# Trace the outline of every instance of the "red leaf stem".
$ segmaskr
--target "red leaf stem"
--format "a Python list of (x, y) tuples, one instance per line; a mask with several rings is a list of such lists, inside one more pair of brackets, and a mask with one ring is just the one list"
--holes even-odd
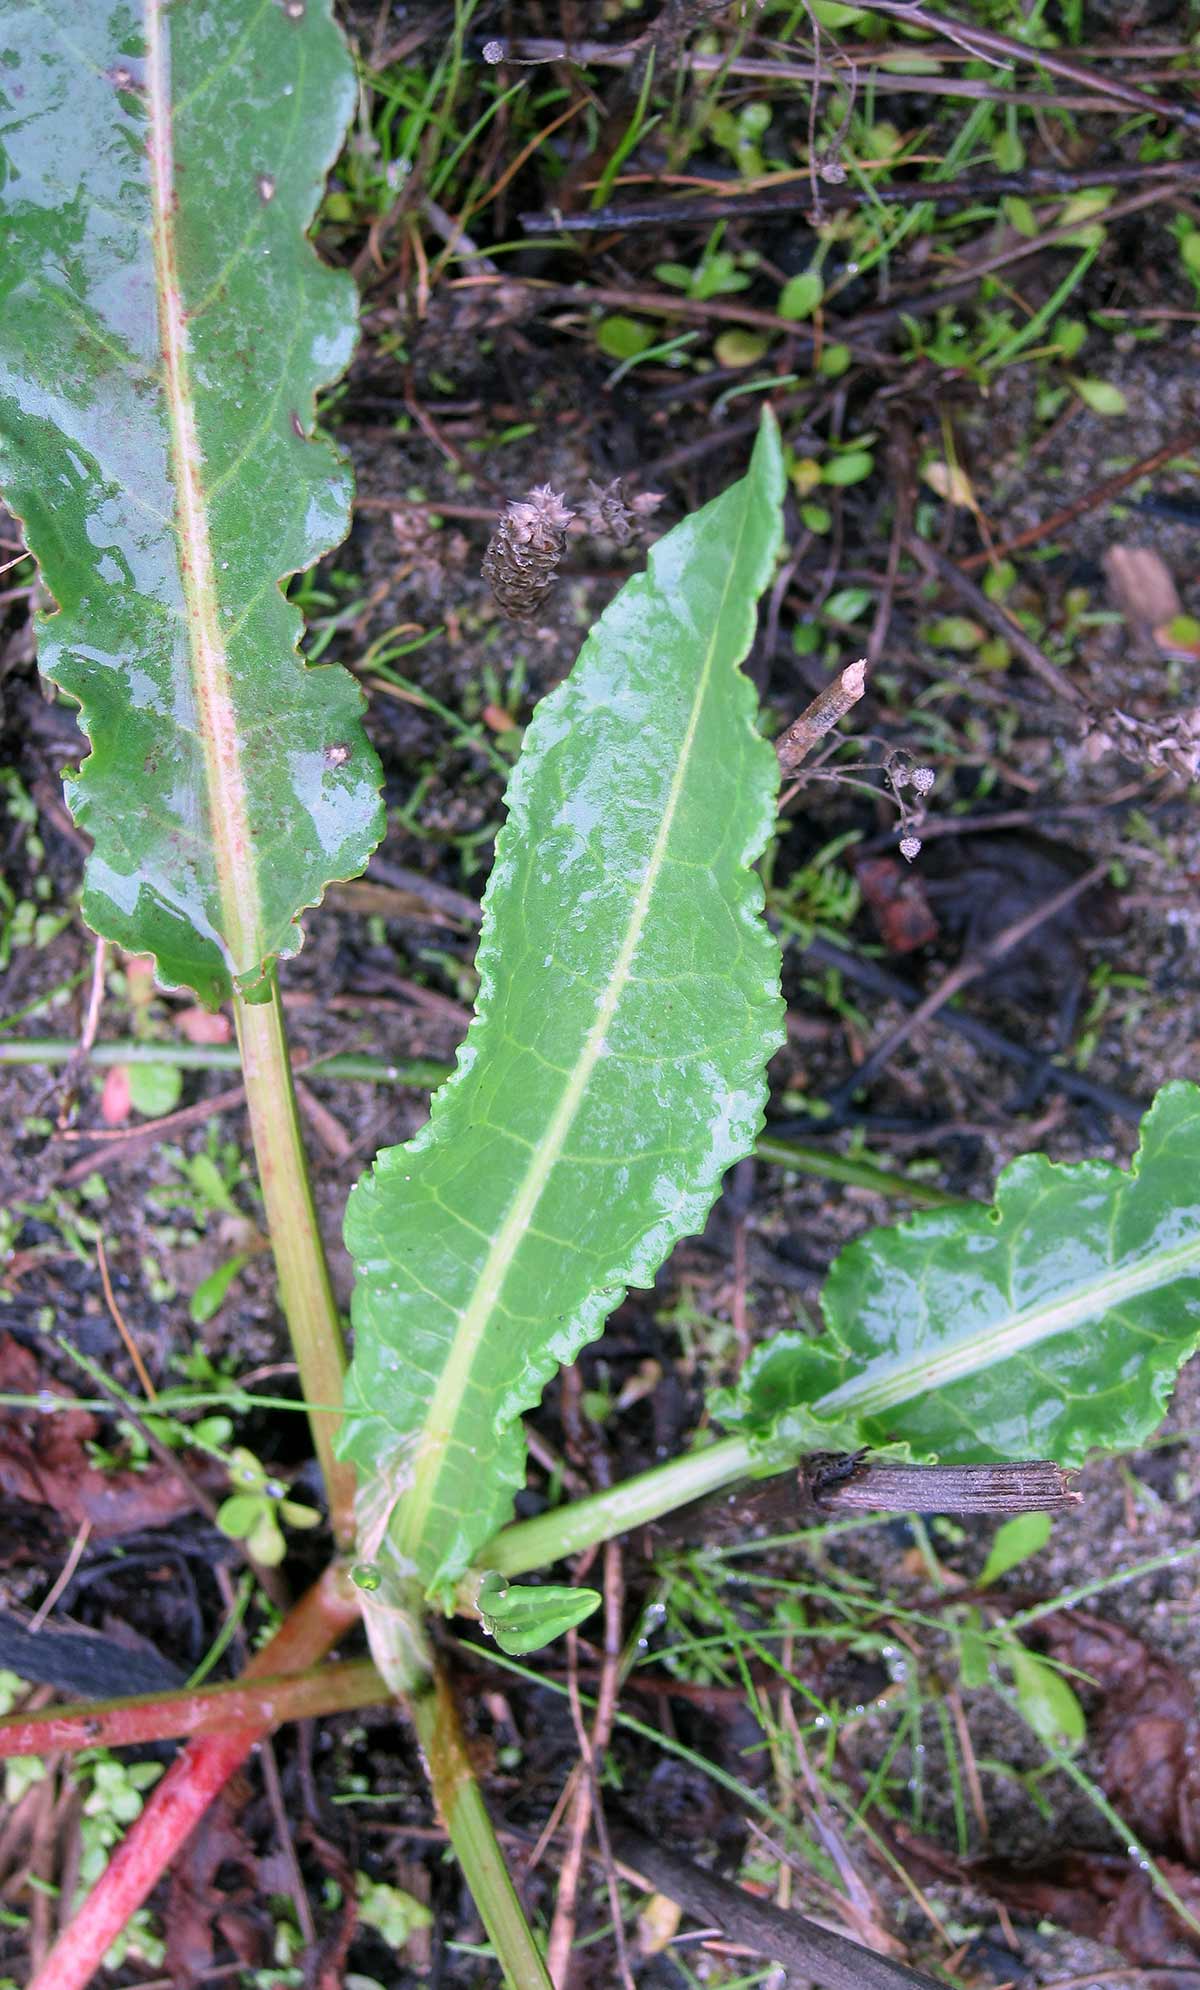
[(289, 1720), (322, 1716), (379, 1703), (390, 1698), (387, 1686), (370, 1660), (364, 1659), (318, 1666), (298, 1675), (272, 1675), (251, 1686), (240, 1680), (180, 1692), (144, 1694), (100, 1703), (82, 1703), (0, 1718), (0, 1758), (80, 1751), (90, 1747), (118, 1747), (185, 1737), (220, 1734), (249, 1725), (272, 1729)]
[[(137, 1908), (144, 1903), (209, 1805), (272, 1725), (258, 1719), (226, 1733), (205, 1735), (190, 1741), (156, 1787), (111, 1861), (28, 1985), (28, 1990), (83, 1990), (102, 1965), (104, 1956)], [(357, 1600), (341, 1569), (330, 1567), (293, 1609), (268, 1644), (250, 1659), (243, 1678), (260, 1678), (305, 1671), (317, 1664), (359, 1616)]]

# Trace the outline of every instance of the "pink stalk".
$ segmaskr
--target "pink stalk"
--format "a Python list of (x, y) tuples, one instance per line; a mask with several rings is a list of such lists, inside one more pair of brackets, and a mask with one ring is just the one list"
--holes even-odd
[[(191, 1740), (152, 1792), (144, 1808), (97, 1883), (29, 1983), (28, 1990), (83, 1990), (102, 1966), (105, 1955), (136, 1909), (144, 1903), (210, 1804), (272, 1725), (260, 1719), (231, 1731)], [(271, 1641), (248, 1662), (243, 1678), (304, 1671), (318, 1663), (359, 1616), (357, 1600), (340, 1569), (330, 1568), (291, 1611)]]
[(298, 1675), (274, 1675), (249, 1686), (241, 1680), (179, 1692), (150, 1694), (0, 1718), (0, 1758), (74, 1752), (93, 1747), (119, 1747), (181, 1737), (221, 1734), (246, 1725), (273, 1729), (286, 1721), (328, 1715), (389, 1700), (389, 1690), (371, 1661), (364, 1659), (318, 1666)]

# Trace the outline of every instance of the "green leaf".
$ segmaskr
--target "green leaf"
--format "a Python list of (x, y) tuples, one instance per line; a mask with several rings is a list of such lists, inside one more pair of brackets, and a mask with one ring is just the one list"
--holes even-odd
[(1020, 1645), (1013, 1638), (1004, 1656), (1011, 1667), (1020, 1713), (1039, 1738), (1050, 1744), (1080, 1744), (1086, 1736), (1086, 1720), (1083, 1709), (1073, 1689), (1058, 1669)]
[[(376, 1882), (360, 1870), (355, 1874), (359, 1919), (367, 1926), (374, 1929), (390, 1947), (397, 1951), (403, 1948), (415, 1932), (432, 1925), (433, 1917), (429, 1909), (409, 1893), (383, 1882)], [(346, 1977), (348, 1987), (352, 1978)]]
[[(385, 1150), (351, 1194), (345, 1235), (356, 1264), (355, 1345), (341, 1449), (360, 1469), (364, 1502), (377, 1475), (389, 1474), (397, 1502), (390, 1533), (401, 1560), (441, 1594), (506, 1518), (525, 1471), (520, 1413), (535, 1403), (558, 1362), (571, 1362), (631, 1285), (646, 1286), (677, 1239), (701, 1226), (728, 1165), (750, 1150), (763, 1118), (765, 1062), (780, 1041), (779, 946), (761, 919), (762, 888), (750, 868), (773, 827), (777, 762), (754, 728), (755, 692), (739, 669), (780, 541), (784, 477), (778, 430), (766, 416), (747, 477), (663, 537), (593, 630), (570, 677), (537, 708), (513, 777), (484, 906), (478, 1008), (452, 1078), (435, 1094), (429, 1123), (408, 1147)], [(375, 1556), (376, 1508), (372, 1510), (366, 1550)]]
[(1121, 415), (1127, 412), (1128, 403), (1124, 392), (1112, 383), (1092, 378), (1072, 376), (1071, 384), (1078, 395), (1092, 411), (1105, 416)]
[(642, 321), (618, 313), (602, 319), (597, 328), (597, 343), (601, 351), (614, 359), (623, 360), (638, 356), (653, 343), (655, 335), (653, 328)]
[(260, 1503), (259, 1510), (252, 1526), (245, 1537), (249, 1554), (264, 1566), (275, 1567), (282, 1563), (286, 1554), (286, 1544), (273, 1507), (268, 1500)]
[(1020, 196), (1013, 195), (1004, 198), (1001, 203), (1002, 210), (1006, 218), (1019, 234), (1029, 239), (1035, 237), (1039, 230), (1039, 222), (1035, 212), (1028, 200)]
[(304, 1503), (283, 1498), (278, 1505), (278, 1517), (292, 1527), (304, 1530), (312, 1529), (322, 1524), (322, 1516), (319, 1510)]
[(763, 335), (740, 328), (733, 328), (720, 334), (714, 342), (714, 357), (720, 365), (731, 368), (754, 365), (762, 358), (768, 348), (768, 341)]
[(249, 1535), (260, 1519), (265, 1503), (262, 1495), (250, 1493), (232, 1494), (222, 1502), (216, 1515), (216, 1524), (225, 1535), (233, 1539), (242, 1539)]
[(922, 633), (932, 646), (968, 652), (979, 647), (985, 639), (985, 631), (982, 625), (968, 617), (960, 615), (947, 615), (934, 620), (924, 626)]
[(859, 482), (871, 474), (874, 466), (873, 456), (866, 450), (852, 450), (827, 461), (822, 467), (823, 481), (828, 484), (843, 487)]
[(214, 1317), (223, 1303), (233, 1282), (249, 1260), (249, 1253), (241, 1252), (234, 1255), (201, 1281), (193, 1293), (189, 1308), (189, 1316), (193, 1324), (200, 1325)]
[(149, 1117), (161, 1117), (172, 1111), (177, 1104), (182, 1092), (182, 1072), (175, 1066), (154, 1064), (140, 1065), (134, 1064), (127, 1072), (130, 1100), (136, 1110)]
[(835, 342), (826, 346), (821, 353), (817, 369), (822, 376), (830, 378), (839, 377), (848, 370), (852, 360), (851, 348), (842, 342)]
[(812, 17), (823, 26), (833, 29), (839, 29), (862, 20), (864, 16), (864, 9), (851, 5), (843, 4), (843, 0), (811, 0)]
[(801, 320), (811, 316), (821, 302), (824, 292), (823, 281), (818, 271), (810, 270), (789, 279), (779, 296), (776, 313), (781, 317), (794, 320)]
[[(1200, 1343), (1200, 1088), (1177, 1081), (1163, 1088), (1142, 1123), (1140, 1144), (1131, 1172), (1099, 1161), (1057, 1166), (1041, 1155), (1023, 1156), (1000, 1174), (994, 1209), (971, 1205), (921, 1214), (900, 1225), (872, 1231), (839, 1254), (821, 1296), (828, 1332), (818, 1340), (784, 1332), (755, 1352), (736, 1391), (719, 1394), (713, 1413), (754, 1437), (765, 1464), (780, 1463), (806, 1449), (901, 1443), (915, 1459), (962, 1462), (1045, 1457), (1067, 1466), (1081, 1464), (1092, 1448), (1134, 1448), (1147, 1440), (1161, 1419), (1177, 1369)], [(812, 1428), (827, 1421), (830, 1435), (815, 1445)]]
[(828, 618), (836, 622), (851, 623), (861, 618), (872, 604), (872, 594), (867, 588), (853, 587), (837, 591), (828, 597), (822, 606), (822, 613)]
[(273, 958), (299, 948), (298, 913), (363, 866), (382, 829), (378, 767), (361, 731), (361, 692), (341, 667), (306, 668), (295, 651), (302, 620), (278, 584), (344, 537), (349, 517), (350, 474), (313, 429), (315, 391), (345, 368), (355, 340), (355, 302), (350, 278), (321, 266), (304, 235), (355, 101), (355, 73), (325, 0), (296, 7), (228, 0), (165, 7), (150, 0), (89, 0), (86, 6), (47, 9), (36, 0), (8, 0), (0, 26), (0, 68), (9, 105), (0, 196), (0, 482), (58, 607), (37, 618), (41, 668), (78, 702), (92, 752), (67, 791), (77, 820), (94, 840), (82, 906), (90, 925), (131, 952), (154, 954), (162, 981), (192, 988), (209, 1004), (260, 982)]
[(1049, 1540), (1052, 1528), (1052, 1516), (1047, 1512), (1034, 1512), (1015, 1516), (1001, 1525), (994, 1536), (985, 1564), (977, 1580), (977, 1587), (986, 1588), (1030, 1556), (1041, 1551)]
[(493, 1572), (485, 1578), (477, 1600), (482, 1626), (508, 1655), (523, 1656), (539, 1650), (587, 1619), (603, 1600), (597, 1591), (583, 1588), (549, 1585), (542, 1587), (512, 1584)]

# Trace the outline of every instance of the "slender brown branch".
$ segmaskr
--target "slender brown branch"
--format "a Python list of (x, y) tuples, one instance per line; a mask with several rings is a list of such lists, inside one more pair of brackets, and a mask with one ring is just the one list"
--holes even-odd
[(913, 0), (860, 0), (865, 10), (905, 21), (908, 26), (943, 35), (974, 55), (1037, 67), (1076, 86), (1136, 110), (1150, 112), (1169, 121), (1200, 130), (1200, 108), (1150, 94), (1116, 77), (1101, 75), (1084, 64), (1052, 50), (1029, 45), (997, 31), (952, 17), (929, 12)]
[[(1126, 96), (1104, 88), (1104, 79), (1076, 64), (1072, 71), (1075, 80), (1084, 82), (1085, 95), (1060, 96), (999, 88), (982, 79), (932, 74), (908, 75), (879, 69), (888, 56), (911, 53), (911, 44), (900, 48), (859, 48), (844, 52), (833, 62), (783, 62), (777, 57), (754, 57), (686, 51), (679, 58), (680, 66), (693, 74), (756, 78), (782, 87), (816, 82), (848, 84), (854, 73), (868, 72), (892, 94), (939, 95), (1022, 105), (1027, 110), (1105, 111), (1127, 106)], [(566, 42), (548, 37), (523, 37), (506, 44), (503, 60), (521, 65), (568, 61), (586, 66), (624, 68), (637, 60), (637, 43)], [(1167, 101), (1135, 91), (1138, 106), (1191, 124), (1197, 114)], [(1026, 62), (1050, 70), (1041, 51), (1016, 42), (1017, 54)], [(930, 44), (928, 54), (939, 62), (965, 59), (953, 50)], [(1114, 59), (1137, 59), (1137, 49), (1106, 51)], [(960, 22), (945, 23), (961, 46), (965, 41)], [(1171, 72), (1172, 81), (1192, 81), (1192, 72)], [(897, 7), (892, 11), (910, 18), (908, 7)], [(915, 25), (929, 25), (935, 17), (927, 16)], [(966, 59), (973, 59), (977, 51), (966, 49)], [(993, 43), (1007, 38), (992, 36)]]
[(865, 658), (858, 660), (843, 670), (833, 682), (818, 693), (808, 706), (776, 739), (775, 748), (782, 773), (786, 775), (793, 771), (865, 694), (867, 662)]
[[(1036, 195), (1069, 195), (1088, 188), (1176, 181), (1200, 177), (1200, 161), (1121, 163), (1072, 171), (1034, 167), (1018, 174), (966, 175), (954, 181), (893, 185), (873, 182), (868, 188), (821, 187), (821, 206), (832, 211), (852, 209), (868, 203), (907, 207), (928, 204), (939, 208), (968, 206), (977, 201)], [(527, 213), (518, 217), (527, 234), (586, 233), (645, 227), (709, 225), (716, 220), (810, 211), (813, 203), (808, 173), (788, 177), (783, 183), (746, 191), (736, 183), (717, 194), (611, 206), (583, 213)]]
[[(1139, 1125), (1148, 1105), (1128, 1097), (1081, 1072), (1050, 1062), (1044, 1053), (1029, 1044), (1018, 1042), (976, 1017), (944, 1009), (938, 1023), (986, 1053), (1026, 1071), (1044, 1073), (1045, 1082), (1072, 1097), (1082, 1099), (1131, 1124)], [(841, 970), (851, 984), (865, 987), (881, 997), (912, 1008), (920, 999), (912, 984), (878, 964), (817, 936), (811, 940), (801, 956), (809, 962)], [(771, 1125), (773, 1134), (811, 1139), (813, 1122), (807, 1119), (801, 1128), (785, 1120)]]
[(1089, 696), (1049, 658), (1018, 624), (951, 560), (930, 544), (914, 534), (909, 534), (908, 547), (920, 564), (943, 583), (971, 613), (1005, 641), (1060, 700), (1089, 717), (1093, 716), (1093, 703)]
[[(680, 319), (702, 325), (720, 321), (789, 336), (808, 348), (817, 343), (821, 335), (812, 327), (751, 306), (732, 303), (725, 299), (695, 299), (664, 290), (627, 288), (589, 284), (557, 284), (506, 275), (502, 278), (469, 276), (451, 282), (451, 290), (494, 288), (501, 282), (509, 289), (517, 282), (539, 302), (587, 310), (599, 306)], [(896, 358), (854, 341), (851, 335), (843, 339), (839, 329), (838, 336), (855, 358), (877, 368), (898, 365)]]
[(876, 1076), (916, 1029), (933, 1018), (949, 1000), (1043, 924), (1060, 913), (1102, 879), (1110, 865), (1106, 858), (999, 932), (973, 956), (961, 962), (875, 1048), (828, 1100), (834, 1110)]
[(750, 1951), (780, 1963), (799, 1981), (817, 1980), (824, 1990), (945, 1990), (939, 1980), (883, 1957), (796, 1913), (784, 1911), (753, 1897), (736, 1885), (696, 1865), (625, 1825), (612, 1828), (613, 1849), (616, 1856), (654, 1889), (667, 1895), (703, 1924), (715, 1927)]
[(1126, 469), (1102, 481), (1071, 503), (994, 548), (980, 551), (957, 563), (959, 573), (974, 571), (1054, 536), (1068, 526), (1177, 457), (1185, 456), (1200, 446), (1200, 427), (1191, 426)]

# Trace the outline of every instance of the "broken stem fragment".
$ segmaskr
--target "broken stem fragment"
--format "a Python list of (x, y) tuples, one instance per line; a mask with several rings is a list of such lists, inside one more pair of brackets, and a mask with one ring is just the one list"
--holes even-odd
[(810, 704), (776, 739), (775, 748), (781, 770), (785, 776), (793, 771), (865, 694), (867, 660), (862, 658), (848, 666), (833, 683), (823, 689)]

